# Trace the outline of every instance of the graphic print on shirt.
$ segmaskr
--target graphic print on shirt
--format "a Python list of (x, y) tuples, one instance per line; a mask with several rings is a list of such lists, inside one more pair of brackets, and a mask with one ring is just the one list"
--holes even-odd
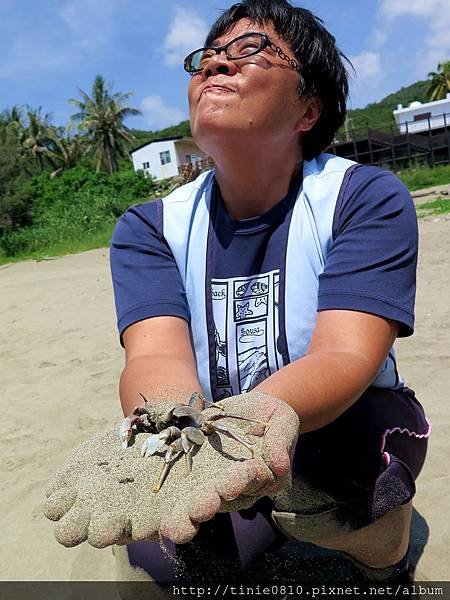
[(274, 352), (276, 364), (276, 371), (283, 366), (282, 356), (280, 351), (279, 320), (279, 272), (275, 272), (273, 278), (273, 287), (274, 307), (273, 330), (273, 337), (275, 344), (275, 352)]
[(215, 322), (214, 335), (215, 333), (215, 356), (216, 366), (217, 388), (221, 392), (217, 395), (217, 399), (223, 399), (232, 395), (232, 390), (230, 386), (228, 362), (227, 339), (227, 333), (226, 324), (228, 320), (228, 283), (225, 281), (212, 284), (212, 296), (213, 314), (217, 314), (219, 317)]
[(217, 381), (215, 397), (219, 399), (251, 390), (263, 380), (279, 368), (281, 357), (277, 350), (277, 342), (279, 335), (278, 312), (278, 297), (279, 271), (275, 270), (268, 273), (246, 278), (233, 278), (226, 280), (213, 279), (211, 283), (212, 289), (212, 303), (215, 328), (216, 367)]

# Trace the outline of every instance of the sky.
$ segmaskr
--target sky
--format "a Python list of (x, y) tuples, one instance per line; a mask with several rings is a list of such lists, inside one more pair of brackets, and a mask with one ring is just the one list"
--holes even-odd
[[(191, 51), (202, 46), (207, 31), (223, 9), (233, 4), (231, 0), (79, 0), (0, 0), (0, 111), (14, 105), (42, 107), (43, 113), (51, 113), (53, 124), (64, 125), (75, 111), (68, 98), (79, 98), (78, 87), (89, 93), (95, 76), (100, 74), (114, 85), (114, 91), (133, 93), (130, 103), (143, 112), (141, 116), (129, 118), (126, 124), (131, 128), (157, 130), (189, 118), (185, 91), (190, 77), (183, 71), (183, 58)], [(308, 8), (322, 19), (342, 50), (351, 59), (356, 71), (351, 82), (350, 108), (362, 107), (420, 79), (425, 79), (429, 71), (436, 71), (438, 63), (450, 58), (450, 0), (290, 0), (294, 5)]]

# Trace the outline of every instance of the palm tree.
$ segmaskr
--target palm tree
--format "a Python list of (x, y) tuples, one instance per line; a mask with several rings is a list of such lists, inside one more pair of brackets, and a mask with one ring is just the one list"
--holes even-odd
[(32, 176), (36, 171), (36, 165), (42, 171), (44, 167), (44, 160), (48, 142), (47, 133), (50, 123), (50, 114), (43, 115), (41, 107), (34, 109), (28, 106), (24, 109), (16, 105), (9, 109), (5, 109), (0, 116), (0, 135), (3, 144), (7, 147), (14, 148), (17, 165), (27, 173)]
[(27, 112), (28, 124), (23, 141), (23, 145), (26, 151), (27, 149), (35, 159), (41, 170), (43, 170), (44, 164), (44, 158), (47, 158), (52, 166), (53, 166), (52, 160), (48, 158), (47, 153), (49, 140), (48, 133), (51, 126), (50, 123), (50, 114), (43, 115), (41, 107), (34, 109), (27, 106)]
[(48, 138), (48, 146), (46, 150), (45, 156), (52, 163), (54, 170), (49, 177), (53, 178), (58, 175), (64, 170), (75, 166), (86, 150), (86, 145), (84, 139), (79, 135), (73, 135), (73, 126), (69, 124), (66, 128), (60, 127), (50, 127), (47, 132)]
[(13, 105), (10, 109), (8, 108), (3, 111), (0, 115), (1, 122), (5, 126), (12, 124), (19, 124), (23, 126), (23, 111), (22, 107), (17, 105)]
[(431, 80), (427, 93), (428, 98), (432, 101), (436, 100), (445, 99), (446, 93), (450, 92), (450, 61), (446, 61), (438, 64), (438, 72), (430, 72), (428, 76)]
[(117, 170), (117, 157), (125, 155), (124, 142), (131, 142), (135, 139), (123, 122), (126, 117), (141, 114), (138, 109), (129, 106), (128, 101), (132, 93), (112, 93), (112, 83), (107, 83), (102, 76), (96, 75), (90, 96), (79, 88), (81, 100), (73, 99), (68, 100), (80, 110), (72, 116), (72, 120), (79, 123), (80, 130), (86, 132), (90, 143), (90, 147), (94, 152), (95, 163), (97, 172), (104, 170), (111, 173)]
[(7, 136), (11, 137), (12, 135), (22, 146), (22, 140), (24, 136), (25, 126), (23, 120), (23, 108), (17, 105), (15, 105), (10, 108), (4, 110), (0, 115), (0, 136), (4, 143), (4, 138)]

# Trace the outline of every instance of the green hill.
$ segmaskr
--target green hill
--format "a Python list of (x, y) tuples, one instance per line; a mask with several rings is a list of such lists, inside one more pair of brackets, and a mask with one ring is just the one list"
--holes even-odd
[(131, 132), (135, 137), (137, 141), (131, 145), (129, 149), (131, 151), (140, 146), (151, 141), (172, 137), (183, 136), (191, 136), (190, 125), (188, 119), (176, 125), (157, 131), (149, 131), (132, 129)]
[[(358, 133), (365, 134), (368, 128), (390, 132), (391, 128), (395, 123), (392, 111), (396, 109), (398, 104), (402, 104), (405, 108), (413, 101), (427, 102), (426, 92), (430, 84), (429, 80), (423, 80), (402, 88), (396, 92), (390, 94), (378, 102), (368, 104), (365, 108), (359, 109), (353, 109), (348, 111), (348, 127)], [(337, 134), (338, 139), (342, 138), (344, 127)]]

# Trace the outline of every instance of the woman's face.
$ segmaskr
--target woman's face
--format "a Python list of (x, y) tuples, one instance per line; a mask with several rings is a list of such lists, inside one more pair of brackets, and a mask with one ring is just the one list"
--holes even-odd
[[(190, 111), (191, 130), (199, 146), (213, 157), (218, 146), (224, 147), (227, 143), (274, 143), (278, 140), (297, 139), (305, 123), (304, 113), (306, 104), (298, 98), (299, 74), (275, 52), (268, 47), (256, 55), (235, 61), (228, 60), (224, 52), (211, 58), (203, 71), (193, 76), (190, 82), (188, 92)], [(276, 33), (270, 22), (261, 27), (247, 19), (242, 19), (220, 38), (214, 41), (214, 45), (220, 46), (249, 31), (264, 33), (291, 58), (295, 58), (287, 44)]]

